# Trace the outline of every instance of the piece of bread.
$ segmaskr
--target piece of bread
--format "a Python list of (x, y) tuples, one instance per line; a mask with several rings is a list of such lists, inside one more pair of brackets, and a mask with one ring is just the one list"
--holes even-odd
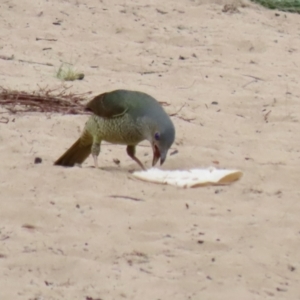
[(240, 170), (236, 170), (218, 169), (213, 167), (205, 169), (176, 170), (163, 170), (155, 168), (152, 168), (145, 171), (137, 171), (133, 173), (133, 176), (139, 179), (150, 182), (163, 184), (167, 184), (179, 187), (186, 188), (192, 188), (210, 185), (224, 185), (229, 184), (240, 179), (243, 174)]

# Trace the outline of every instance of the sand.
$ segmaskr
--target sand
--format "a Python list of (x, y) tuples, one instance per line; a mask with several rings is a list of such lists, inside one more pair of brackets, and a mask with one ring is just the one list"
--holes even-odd
[[(98, 300), (127, 299), (133, 300), (244, 299), (300, 299), (300, 201), (299, 178), (300, 140), (299, 136), (300, 106), (299, 78), (300, 56), (300, 15), (267, 10), (248, 1), (181, 1), (53, 0), (49, 1), (7, 0), (0, 3), (0, 55), (14, 56), (13, 60), (0, 59), (0, 86), (11, 89), (33, 91), (41, 87), (58, 88), (63, 83), (54, 76), (62, 62), (71, 63), (86, 76), (83, 80), (65, 83), (73, 92), (83, 93), (91, 91), (93, 95), (119, 88), (140, 90), (168, 103), (167, 113), (179, 112), (172, 119), (176, 127), (176, 140), (170, 152), (177, 150), (177, 154), (168, 157), (163, 170), (213, 167), (241, 169), (244, 174), (241, 180), (229, 186), (186, 189), (148, 183), (132, 178), (130, 171), (140, 169), (127, 155), (124, 146), (104, 144), (99, 159), (100, 170), (94, 169), (91, 156), (81, 167), (68, 168), (54, 167), (53, 163), (79, 136), (88, 116), (37, 113), (11, 114), (0, 108), (0, 300), (52, 300), (63, 299)], [(151, 149), (145, 141), (138, 149), (138, 156), (149, 168), (151, 163)], [(34, 164), (35, 157), (43, 158), (41, 164)], [(120, 159), (120, 166), (114, 164), (113, 159)]]

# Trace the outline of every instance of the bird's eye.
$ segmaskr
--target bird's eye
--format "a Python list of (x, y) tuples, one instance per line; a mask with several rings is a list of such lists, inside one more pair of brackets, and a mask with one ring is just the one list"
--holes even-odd
[(156, 132), (154, 138), (155, 136), (155, 140), (159, 140), (160, 139), (160, 135), (159, 132)]

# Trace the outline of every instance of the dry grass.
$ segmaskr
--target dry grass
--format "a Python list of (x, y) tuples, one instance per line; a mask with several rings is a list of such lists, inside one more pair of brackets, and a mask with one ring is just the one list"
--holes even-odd
[(61, 86), (63, 87), (52, 89), (47, 87), (43, 88), (39, 87), (38, 91), (28, 92), (24, 91), (10, 90), (0, 87), (0, 105), (10, 112), (12, 113), (23, 112), (55, 112), (67, 114), (87, 114), (84, 110), (84, 106), (83, 102), (86, 102), (88, 97), (92, 92), (89, 92), (78, 94), (73, 93), (69, 91), (70, 87)]

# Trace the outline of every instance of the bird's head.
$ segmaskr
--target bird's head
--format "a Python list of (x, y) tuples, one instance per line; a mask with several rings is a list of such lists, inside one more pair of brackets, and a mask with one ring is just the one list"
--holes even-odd
[(166, 127), (167, 126), (162, 127), (163, 129), (156, 128), (152, 131), (150, 141), (153, 151), (153, 157), (152, 166), (155, 166), (159, 159), (160, 161), (160, 165), (161, 165), (165, 162), (167, 154), (169, 149), (173, 143), (175, 138), (175, 131), (174, 127), (172, 123), (171, 123)]

